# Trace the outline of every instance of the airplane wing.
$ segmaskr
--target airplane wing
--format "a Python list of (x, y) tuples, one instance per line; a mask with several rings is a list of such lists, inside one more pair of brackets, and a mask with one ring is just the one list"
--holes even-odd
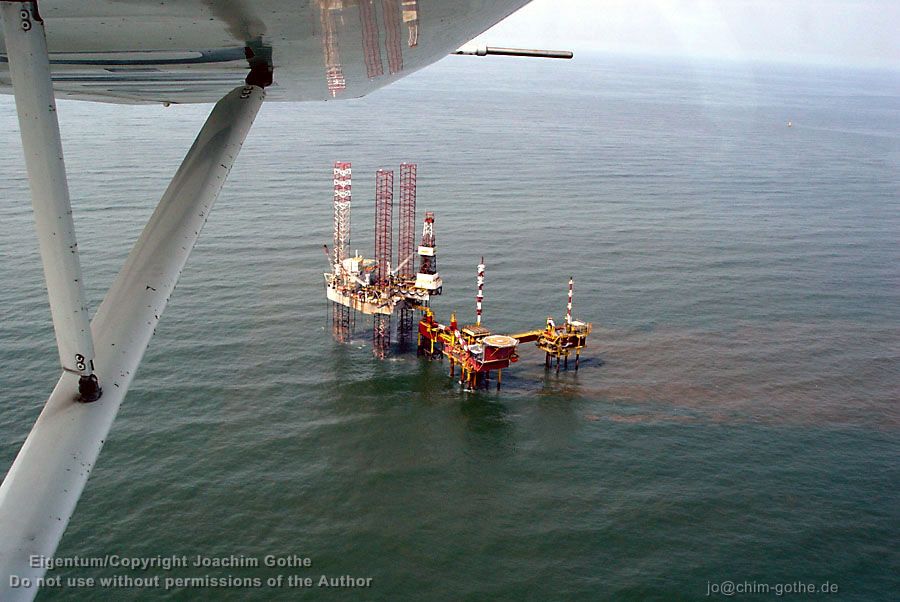
[[(267, 90), (267, 101), (299, 101), (356, 98), (439, 60), (524, 5), (531, 0), (40, 0), (38, 4), (46, 29), (56, 97), (119, 103), (170, 103), (215, 102), (244, 80), (251, 64), (262, 62), (272, 65), (274, 80)], [(0, 92), (12, 93), (6, 55), (0, 55)]]
[[(38, 238), (63, 373), (0, 487), (0, 600), (31, 600), (36, 594), (47, 566), (33, 559), (53, 556), (171, 293), (264, 98), (270, 101), (335, 100), (361, 96), (444, 57), (530, 0), (0, 0), (0, 25), (3, 33), (0, 58), (0, 92), (15, 95)], [(55, 97), (118, 103), (166, 103), (217, 102), (92, 320), (86, 304), (56, 112)]]

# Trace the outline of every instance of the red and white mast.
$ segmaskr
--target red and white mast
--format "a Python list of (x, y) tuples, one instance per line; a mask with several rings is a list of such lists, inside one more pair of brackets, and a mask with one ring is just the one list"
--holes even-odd
[(476, 325), (481, 325), (483, 294), (483, 290), (485, 275), (485, 270), (484, 259), (482, 256), (481, 261), (478, 265), (477, 278), (476, 311)]
[(351, 175), (351, 162), (335, 162), (333, 170), (334, 196), (334, 223), (332, 261), (334, 268), (334, 273), (338, 274), (342, 268), (343, 260), (347, 258), (350, 238)]
[(573, 297), (573, 288), (574, 280), (571, 276), (569, 281), (568, 296), (567, 308), (566, 319), (566, 324), (567, 326), (571, 325), (572, 321), (572, 317)]

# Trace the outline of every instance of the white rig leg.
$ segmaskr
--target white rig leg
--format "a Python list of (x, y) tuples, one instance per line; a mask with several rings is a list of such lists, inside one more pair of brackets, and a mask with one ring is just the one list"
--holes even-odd
[[(181, 272), (264, 99), (264, 88), (249, 84), (236, 88), (217, 103), (101, 304), (92, 322), (97, 370), (105, 376), (105, 394), (93, 404), (72, 402), (78, 386), (76, 375), (64, 372), (0, 487), (0, 601), (30, 600), (37, 594), (37, 579), (45, 574), (46, 567), (33, 559), (52, 558), (139, 364)], [(11, 576), (27, 580), (28, 586), (12, 587)]]
[(93, 373), (95, 356), (68, 188), (44, 27), (34, 1), (4, 1), (0, 2), (0, 13), (30, 186), (36, 227), (61, 365), (64, 370), (80, 376), (80, 396), (82, 401), (95, 401), (100, 395), (99, 383)]

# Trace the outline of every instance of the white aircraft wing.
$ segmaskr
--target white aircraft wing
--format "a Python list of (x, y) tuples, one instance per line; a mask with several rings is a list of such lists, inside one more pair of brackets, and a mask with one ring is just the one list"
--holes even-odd
[[(46, 566), (33, 560), (53, 556), (147, 346), (188, 257), (264, 98), (270, 101), (335, 100), (362, 96), (449, 54), (530, 0), (0, 0), (0, 92), (15, 95), (42, 259), (64, 373), (0, 486), (0, 600), (31, 600), (37, 592)], [(114, 283), (89, 323), (54, 102), (58, 97), (117, 103), (217, 102)]]
[[(530, 0), (40, 0), (38, 4), (46, 29), (56, 97), (123, 103), (159, 103), (216, 102), (246, 78), (250, 62), (271, 62), (275, 81), (267, 90), (267, 101), (327, 100), (359, 97), (440, 59), (524, 5)], [(5, 55), (0, 55), (0, 92), (12, 93)]]

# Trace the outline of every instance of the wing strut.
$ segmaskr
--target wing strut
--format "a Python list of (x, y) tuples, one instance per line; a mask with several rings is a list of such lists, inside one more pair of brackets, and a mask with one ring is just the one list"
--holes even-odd
[[(266, 94), (256, 76), (246, 85), (234, 89), (216, 104), (91, 322), (96, 371), (104, 376), (104, 394), (92, 404), (78, 401), (80, 374), (65, 370), (0, 487), (0, 600), (30, 600), (36, 595), (47, 566), (44, 562), (54, 554), (118, 410), (182, 270)], [(20, 27), (29, 3), (0, 0), (10, 59), (17, 43), (7, 29)], [(31, 107), (21, 107), (19, 81), (15, 80), (17, 106), (27, 119), (56, 122), (52, 111), (27, 112)], [(45, 155), (59, 156), (58, 129), (56, 138), (49, 137), (26, 143), (26, 153), (42, 144), (51, 148), (39, 148)], [(74, 273), (61, 268), (60, 273), (68, 279), (76, 279)], [(67, 199), (62, 215), (72, 221)], [(52, 106), (52, 91), (42, 106)], [(38, 171), (32, 182), (47, 175)], [(24, 48), (23, 53), (40, 54)]]
[(0, 11), (27, 170), (31, 189), (33, 210), (61, 365), (64, 370), (79, 376), (79, 399), (90, 403), (100, 398), (101, 390), (94, 368), (94, 348), (73, 219), (51, 78), (44, 26), (34, 1), (1, 1)]

